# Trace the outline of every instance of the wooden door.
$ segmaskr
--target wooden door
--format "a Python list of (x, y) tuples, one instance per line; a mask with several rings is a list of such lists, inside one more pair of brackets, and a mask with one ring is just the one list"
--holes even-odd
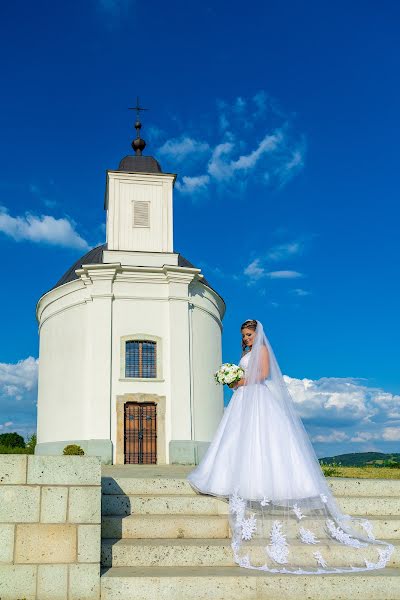
[(152, 403), (133, 403), (125, 403), (125, 441), (124, 446), (125, 460), (125, 464), (157, 464), (157, 423), (156, 404)]

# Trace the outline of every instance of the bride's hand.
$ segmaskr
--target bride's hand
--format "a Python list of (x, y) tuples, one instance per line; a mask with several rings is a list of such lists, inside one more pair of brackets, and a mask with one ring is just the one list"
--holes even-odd
[(232, 383), (227, 385), (230, 387), (230, 388), (235, 390), (239, 387), (244, 385), (244, 380), (243, 378), (238, 381)]

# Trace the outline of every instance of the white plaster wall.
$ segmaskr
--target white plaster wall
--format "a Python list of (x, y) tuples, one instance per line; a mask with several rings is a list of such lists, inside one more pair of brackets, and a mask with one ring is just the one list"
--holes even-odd
[(38, 424), (38, 443), (46, 442), (68, 440), (72, 437), (76, 439), (85, 439), (87, 435), (86, 419), (82, 418), (83, 400), (85, 393), (85, 381), (86, 373), (84, 367), (86, 360), (86, 337), (87, 311), (84, 303), (59, 312), (45, 321), (40, 329), (39, 362)]
[(220, 366), (222, 361), (221, 332), (221, 324), (219, 316), (219, 312), (216, 308), (215, 296), (206, 288), (198, 283), (192, 283), (191, 288), (191, 297), (193, 301), (193, 308), (191, 312), (192, 327), (193, 331), (192, 335), (193, 359), (192, 363), (193, 379), (193, 404), (194, 438), (198, 441), (211, 441), (217, 427), (223, 414), (223, 393), (222, 386), (216, 384), (213, 375)]
[[(210, 440), (222, 415), (223, 405), (221, 390), (214, 385), (212, 374), (221, 363), (221, 332), (220, 323), (224, 310), (223, 303), (217, 294), (199, 283), (193, 283), (199, 270), (174, 267), (122, 267), (116, 264), (101, 264), (82, 268), (79, 272), (81, 279), (68, 283), (45, 294), (39, 302), (37, 311), (40, 327), (39, 381), (38, 406), (38, 443), (78, 439), (111, 439), (116, 444), (116, 397), (129, 393), (154, 393), (166, 397), (166, 455), (168, 460), (169, 440)], [(162, 339), (162, 381), (133, 381), (121, 377), (121, 337), (139, 333), (156, 336)]]
[[(106, 201), (107, 213), (106, 236), (109, 250), (126, 250), (150, 252), (173, 252), (172, 207), (172, 187), (174, 180), (174, 176), (169, 174), (149, 174), (108, 171), (107, 176)], [(150, 227), (133, 227), (133, 201), (145, 201), (150, 203)]]

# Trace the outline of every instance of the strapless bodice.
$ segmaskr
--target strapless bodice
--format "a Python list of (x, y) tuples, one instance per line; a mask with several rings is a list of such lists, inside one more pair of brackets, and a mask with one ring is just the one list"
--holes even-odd
[(249, 352), (242, 356), (240, 360), (239, 365), (245, 372), (246, 373), (250, 357), (250, 352)]

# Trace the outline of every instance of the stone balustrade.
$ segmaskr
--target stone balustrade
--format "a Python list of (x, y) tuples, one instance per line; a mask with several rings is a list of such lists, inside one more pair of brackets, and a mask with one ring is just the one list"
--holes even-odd
[(100, 594), (101, 486), (101, 466), (98, 457), (74, 456), (48, 456), (0, 455), (0, 600), (99, 600)]

